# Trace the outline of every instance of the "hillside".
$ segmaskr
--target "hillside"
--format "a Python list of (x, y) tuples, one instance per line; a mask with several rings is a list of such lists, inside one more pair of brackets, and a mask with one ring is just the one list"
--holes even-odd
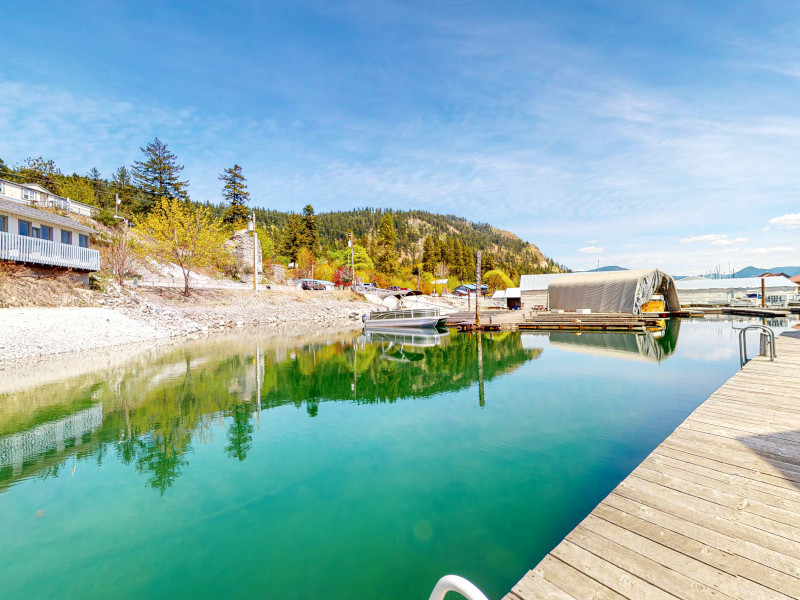
[[(381, 259), (375, 268), (397, 277), (402, 270), (408, 276), (423, 262), (423, 271), (434, 277), (450, 274), (464, 281), (474, 280), (476, 250), (483, 251), (483, 272), (499, 268), (516, 281), (523, 274), (558, 272), (567, 270), (544, 255), (537, 246), (487, 223), (476, 223), (455, 215), (441, 215), (419, 210), (398, 210), (365, 208), (316, 214), (310, 205), (303, 208), (303, 215), (252, 207), (241, 166), (225, 170), (220, 177), (225, 183), (222, 195), (228, 201), (224, 203), (204, 202), (214, 216), (222, 218), (231, 226), (244, 224), (253, 209), (260, 227), (272, 241), (268, 255), (287, 265), (296, 261), (299, 247), (308, 247), (318, 259), (325, 259), (329, 252), (345, 248), (348, 232), (353, 231), (357, 242), (373, 260)], [(142, 148), (143, 160), (116, 170), (110, 178), (105, 178), (93, 167), (87, 175), (63, 174), (52, 160), (29, 157), (23, 163), (10, 167), (0, 158), (0, 176), (15, 182), (34, 182), (57, 194), (101, 208), (97, 218), (106, 225), (115, 225), (115, 211), (137, 220), (149, 212), (165, 197), (191, 201), (188, 192), (189, 182), (179, 178), (183, 167), (157, 137), (153, 142)], [(378, 238), (379, 225), (387, 213), (393, 217), (394, 239), (387, 245)], [(309, 239), (298, 239), (299, 216), (310, 235)]]
[[(409, 264), (422, 258), (425, 238), (431, 236), (444, 243), (458, 243), (470, 251), (481, 250), (484, 254), (484, 267), (502, 269), (511, 274), (558, 272), (567, 269), (544, 255), (537, 246), (520, 238), (514, 234), (485, 223), (476, 223), (454, 215), (441, 215), (419, 210), (404, 211), (365, 208), (346, 211), (322, 213), (316, 215), (321, 243), (324, 249), (331, 250), (346, 246), (346, 234), (352, 230), (358, 243), (369, 250), (374, 246), (380, 221), (387, 211), (392, 215), (396, 234), (396, 248), (402, 260)], [(290, 213), (255, 208), (258, 223), (264, 223), (267, 230), (275, 232), (274, 239), (276, 246), (280, 245), (280, 233), (286, 229)]]

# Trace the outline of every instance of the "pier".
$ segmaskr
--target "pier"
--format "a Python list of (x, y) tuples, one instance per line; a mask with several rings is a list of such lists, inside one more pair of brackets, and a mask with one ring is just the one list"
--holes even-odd
[(777, 340), (777, 360), (757, 356), (711, 395), (538, 564), (516, 584), (504, 600), (643, 599), (651, 600), (700, 599), (783, 600), (800, 596), (800, 339), (783, 335)]

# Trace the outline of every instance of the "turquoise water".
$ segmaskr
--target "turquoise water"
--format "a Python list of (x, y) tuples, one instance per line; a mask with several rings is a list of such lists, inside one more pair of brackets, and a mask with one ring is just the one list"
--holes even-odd
[(112, 366), (76, 369), (74, 376), (31, 388), (24, 372), (4, 384), (0, 412), (0, 598), (349, 598), (425, 599), (440, 576), (452, 572), (469, 578), (491, 598), (500, 598), (698, 405), (739, 367), (736, 334), (729, 321), (674, 321), (664, 337), (591, 334), (500, 334), (477, 336), (456, 333), (437, 339), (366, 338), (356, 334), (276, 344), (254, 335), (197, 343), (136, 356)]

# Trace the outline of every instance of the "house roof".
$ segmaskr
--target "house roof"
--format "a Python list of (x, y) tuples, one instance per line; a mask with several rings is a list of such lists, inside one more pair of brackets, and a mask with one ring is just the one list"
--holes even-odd
[(0, 198), (0, 212), (6, 212), (53, 224), (81, 233), (92, 234), (96, 233), (96, 231), (70, 218), (39, 209), (20, 203), (7, 200)]
[(47, 189), (39, 184), (35, 183), (19, 183), (20, 186), (25, 188), (32, 189), (45, 193), (49, 195), (55, 195)]

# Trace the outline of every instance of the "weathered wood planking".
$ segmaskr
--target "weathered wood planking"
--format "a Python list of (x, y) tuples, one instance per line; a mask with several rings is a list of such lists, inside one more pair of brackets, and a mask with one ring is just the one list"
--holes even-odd
[(549, 554), (514, 587), (504, 600), (695, 599), (783, 600), (800, 597), (800, 339), (781, 336), (777, 342), (778, 358), (774, 363), (763, 357), (754, 359), (709, 397)]

